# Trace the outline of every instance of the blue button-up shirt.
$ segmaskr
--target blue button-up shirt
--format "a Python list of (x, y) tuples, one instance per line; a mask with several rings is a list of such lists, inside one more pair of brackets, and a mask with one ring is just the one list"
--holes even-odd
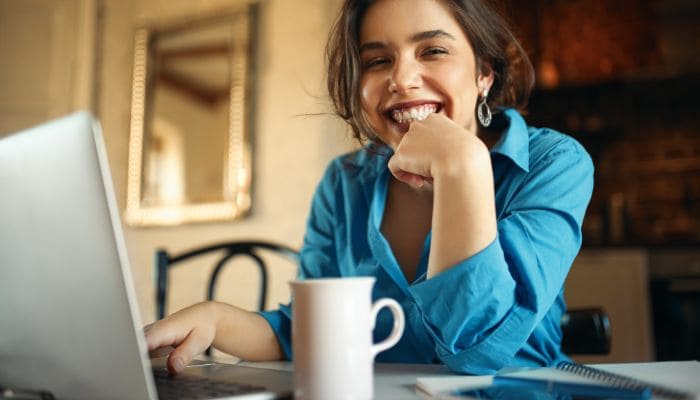
[[(572, 138), (549, 129), (528, 127), (517, 110), (503, 110), (507, 125), (499, 141), (490, 150), (494, 177), (498, 232), (497, 238), (483, 250), (433, 277), (426, 280), (431, 235), (426, 236), (416, 280), (408, 282), (380, 228), (385, 207), (390, 174), (386, 165), (391, 153), (373, 154), (363, 150), (339, 157), (330, 164), (314, 195), (303, 245), (300, 254), (300, 278), (370, 276), (376, 277), (373, 298), (392, 297), (402, 305), (406, 318), (406, 330), (398, 344), (377, 356), (379, 362), (443, 363), (456, 372), (479, 374), (492, 373), (505, 366), (549, 366), (566, 358), (560, 349), (561, 339), (560, 319), (566, 308), (563, 296), (564, 281), (581, 244), (581, 224), (593, 189), (593, 166), (590, 157), (581, 145)], [(283, 305), (278, 310), (261, 313), (273, 328), (287, 357), (291, 359), (291, 310)], [(374, 333), (375, 342), (387, 336), (392, 327), (391, 312), (381, 310)]]

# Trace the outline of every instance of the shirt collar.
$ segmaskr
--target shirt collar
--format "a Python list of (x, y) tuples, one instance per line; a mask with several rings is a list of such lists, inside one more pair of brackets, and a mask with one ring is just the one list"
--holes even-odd
[(524, 120), (517, 110), (510, 108), (503, 110), (503, 115), (508, 121), (508, 125), (498, 142), (491, 148), (491, 153), (495, 153), (500, 154), (510, 159), (520, 168), (525, 172), (529, 172), (529, 135), (528, 128)]

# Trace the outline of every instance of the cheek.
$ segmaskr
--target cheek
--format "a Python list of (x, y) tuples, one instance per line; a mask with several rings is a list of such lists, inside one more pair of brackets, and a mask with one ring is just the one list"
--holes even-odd
[(360, 88), (360, 101), (362, 109), (366, 112), (367, 112), (370, 102), (370, 97), (371, 99), (370, 93), (371, 93), (367, 85), (362, 82)]
[(442, 68), (433, 71), (433, 78), (441, 83), (442, 87), (453, 94), (459, 94), (456, 98), (469, 97), (474, 97), (477, 91), (476, 77), (474, 70), (471, 66), (459, 63), (457, 64), (446, 65)]
[(464, 127), (469, 129), (473, 124), (475, 120), (475, 113), (477, 101), (477, 91), (475, 88), (471, 88), (466, 91), (462, 101), (460, 112), (461, 118), (461, 123)]
[(378, 125), (377, 100), (372, 87), (371, 82), (364, 78), (361, 78), (359, 96), (361, 112), (366, 121), (371, 129), (376, 130)]
[(382, 117), (378, 111), (379, 104), (381, 99), (381, 90), (376, 83), (368, 79), (362, 79), (360, 82), (360, 103), (362, 111), (370, 124), (375, 130), (378, 123), (379, 124)]
[(376, 99), (376, 91), (373, 84), (371, 80), (366, 78), (362, 78), (360, 82), (360, 99), (362, 107), (366, 112), (376, 107), (376, 103), (378, 99)]
[(469, 72), (465, 73), (461, 70), (453, 68), (443, 70), (438, 76), (441, 87), (451, 103), (450, 108), (453, 114), (453, 120), (461, 125), (468, 124), (473, 117), (478, 97), (478, 92), (475, 79)]
[(465, 95), (463, 101), (464, 109), (470, 112), (475, 110), (478, 99), (478, 91), (476, 87), (472, 86), (465, 91)]

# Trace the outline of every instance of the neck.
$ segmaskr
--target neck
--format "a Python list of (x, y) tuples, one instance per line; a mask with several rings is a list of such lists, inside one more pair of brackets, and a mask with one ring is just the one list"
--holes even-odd
[(484, 142), (488, 149), (490, 149), (497, 143), (501, 136), (501, 132), (497, 132), (482, 128), (480, 128), (477, 133), (477, 137)]

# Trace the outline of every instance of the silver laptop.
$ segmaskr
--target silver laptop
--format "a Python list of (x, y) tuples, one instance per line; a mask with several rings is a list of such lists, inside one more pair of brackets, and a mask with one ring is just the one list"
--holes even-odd
[[(0, 139), (0, 388), (49, 392), (58, 399), (153, 399), (165, 396), (156, 388), (152, 366), (148, 358), (115, 197), (99, 125), (89, 114), (82, 112)], [(244, 394), (239, 398), (262, 399), (291, 397), (292, 380), (290, 372), (225, 364), (200, 363), (192, 365), (176, 377), (166, 376), (164, 384), (206, 378), (221, 382), (235, 382), (264, 388)], [(189, 394), (175, 390), (177, 397), (192, 398)], [(206, 393), (195, 390), (197, 396)]]

